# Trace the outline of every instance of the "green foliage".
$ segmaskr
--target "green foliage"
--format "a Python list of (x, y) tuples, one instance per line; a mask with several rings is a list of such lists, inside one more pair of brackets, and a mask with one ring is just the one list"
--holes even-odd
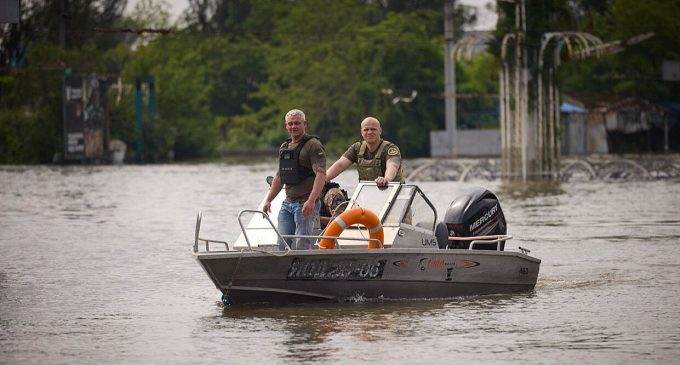
[[(84, 32), (82, 39), (67, 41), (67, 52), (53, 45), (57, 43), (59, 6), (55, 3), (33, 5), (26, 23), (47, 40), (54, 53), (33, 44), (30, 62), (40, 66), (29, 76), (8, 75), (1, 87), (12, 94), (2, 120), (16, 120), (24, 109), (32, 123), (50, 123), (51, 128), (37, 128), (55, 136), (38, 157), (22, 152), (2, 152), (8, 161), (49, 161), (53, 153), (61, 150), (61, 80), (64, 67), (79, 73), (95, 72), (111, 76), (111, 85), (122, 84), (122, 88), (112, 87), (108, 91), (111, 137), (121, 139), (133, 148), (138, 135), (135, 126), (135, 79), (154, 77), (157, 94), (157, 116), (152, 122), (144, 112), (145, 161), (164, 161), (171, 152), (178, 159), (211, 156), (220, 148), (270, 148), (279, 144), (286, 135), (282, 121), (286, 111), (295, 107), (306, 110), (312, 132), (320, 135), (330, 150), (339, 153), (359, 137), (359, 123), (365, 116), (374, 115), (383, 122), (385, 137), (399, 144), (404, 155), (417, 156), (428, 154), (429, 131), (441, 127), (443, 116), (442, 85), (442, 4), (435, 1), (410, 1), (398, 2), (303, 0), (288, 2), (269, 0), (191, 0), (183, 30), (171, 35), (144, 37), (127, 34), (95, 34)], [(108, 0), (95, 7), (91, 1), (79, 0), (73, 14), (89, 15), (89, 19), (80, 19), (71, 27), (167, 27), (167, 14), (163, 13), (164, 0), (143, 0), (130, 18), (120, 18), (119, 1)], [(3, 122), (4, 149), (23, 151), (18, 144), (8, 140), (20, 139), (13, 122)], [(393, 102), (409, 96), (415, 91), (418, 96), (411, 102)], [(29, 98), (38, 90), (47, 90), (39, 98)], [(27, 77), (31, 80), (21, 88), (9, 85), (20, 85)], [(49, 78), (44, 67), (54, 67)], [(41, 101), (39, 107), (27, 100)]]
[[(52, 161), (54, 154), (62, 151), (62, 83), (64, 74), (68, 69), (83, 73), (105, 73), (116, 70), (119, 61), (106, 63), (109, 48), (119, 45), (120, 39), (112, 34), (100, 34), (92, 32), (93, 27), (110, 27), (120, 21), (124, 2), (120, 0), (93, 1), (89, 0), (74, 0), (68, 2), (69, 7), (62, 10), (60, 1), (28, 2), (22, 5), (22, 23), (20, 27), (0, 27), (1, 45), (0, 67), (6, 67), (0, 75), (0, 163), (43, 163)], [(60, 46), (60, 19), (62, 14), (68, 15), (68, 27), (64, 33), (65, 48)], [(22, 62), (14, 55), (25, 54)]]
[(616, 40), (625, 41), (637, 35), (653, 32), (654, 36), (637, 44), (628, 45), (622, 52), (595, 59), (568, 62), (561, 70), (561, 81), (565, 92), (584, 96), (589, 99), (595, 99), (602, 95), (609, 96), (635, 96), (648, 99), (659, 99), (676, 98), (680, 93), (680, 84), (661, 81), (661, 64), (663, 60), (680, 60), (680, 40), (677, 35), (680, 34), (680, 1), (651, 0), (643, 2), (628, 0), (612, 0), (610, 6), (593, 15), (593, 32), (607, 42)]
[[(311, 132), (321, 137), (330, 153), (342, 153), (350, 143), (359, 139), (359, 123), (365, 116), (375, 116), (383, 123), (384, 137), (398, 144), (406, 157), (426, 156), (429, 151), (429, 131), (443, 128), (443, 5), (439, 1), (273, 0), (191, 0), (181, 29), (171, 35), (139, 36), (135, 34), (91, 33), (94, 27), (168, 27), (167, 14), (162, 12), (166, 0), (143, 0), (130, 18), (121, 17), (121, 0), (91, 1), (70, 1), (72, 20), (66, 50), (58, 46), (59, 2), (30, 2), (20, 34), (14, 28), (3, 47), (29, 46), (26, 67), (17, 71), (0, 73), (0, 161), (6, 163), (50, 161), (62, 148), (61, 123), (61, 84), (65, 68), (77, 73), (97, 73), (111, 76), (111, 86), (120, 82), (123, 88), (111, 87), (108, 94), (112, 138), (120, 138), (133, 148), (135, 140), (135, 79), (154, 77), (157, 94), (157, 116), (152, 122), (145, 113), (146, 161), (164, 161), (170, 153), (179, 159), (215, 156), (220, 149), (275, 148), (286, 136), (282, 116), (293, 107), (306, 111)], [(541, 34), (548, 31), (581, 29), (592, 32), (606, 41), (624, 40), (641, 33), (654, 32), (654, 38), (626, 48), (623, 52), (585, 61), (566, 62), (560, 69), (561, 90), (570, 93), (614, 94), (664, 98), (680, 95), (679, 85), (659, 81), (661, 59), (680, 60), (678, 1), (591, 0), (527, 2), (530, 57), (535, 57)], [(489, 53), (457, 66), (457, 93), (490, 95), (498, 93), (498, 44), (493, 44)], [(514, 3), (500, 2), (499, 37), (514, 27)], [(490, 96), (462, 102), (471, 109), (492, 109), (495, 102)], [(468, 113), (478, 126), (491, 127), (494, 119)], [(456, 24), (461, 27), (471, 16), (458, 9)], [(407, 101), (414, 91), (418, 94), (411, 102)]]
[(459, 128), (464, 129), (468, 128), (475, 129), (495, 129), (499, 128), (498, 115), (498, 98), (493, 96), (497, 93), (500, 64), (495, 56), (487, 52), (476, 55), (470, 62), (458, 62), (456, 66), (456, 92), (458, 96), (457, 103), (457, 124)]
[(65, 27), (64, 39), (66, 48), (78, 49), (88, 42), (94, 42), (97, 49), (104, 50), (112, 47), (120, 41), (120, 36), (114, 33), (101, 33), (93, 32), (93, 28), (109, 28), (114, 26), (122, 20), (122, 15), (126, 0), (70, 0), (68, 1), (22, 1), (22, 25), (15, 31), (19, 32), (18, 37), (25, 43), (37, 41), (59, 44), (62, 36), (60, 27), (62, 16), (65, 16)]
[(35, 43), (28, 54), (32, 62), (20, 72), (0, 76), (0, 148), (0, 163), (34, 163), (51, 161), (54, 153), (60, 150), (61, 142), (61, 91), (62, 73), (58, 67), (61, 59), (78, 58), (74, 55), (48, 43)]
[[(427, 33), (429, 22), (436, 18), (431, 11), (425, 10), (413, 13), (388, 13), (382, 21), (371, 24), (371, 20), (382, 16), (377, 7), (349, 1), (342, 2), (308, 1), (306, 6), (295, 6), (288, 16), (279, 22), (275, 32), (277, 45), (267, 51), (268, 78), (253, 95), (263, 100), (263, 106), (258, 110), (235, 119), (234, 128), (244, 128), (255, 134), (264, 146), (277, 146), (285, 136), (283, 117), (286, 111), (296, 107), (305, 110), (313, 132), (320, 136), (331, 152), (341, 152), (359, 137), (359, 123), (365, 116), (372, 115), (382, 120), (385, 137), (398, 143), (407, 154), (422, 155), (428, 152), (429, 131), (435, 127), (443, 112), (442, 99), (436, 99), (442, 88), (442, 63), (441, 42), (432, 40), (432, 35)], [(419, 94), (411, 104), (392, 104), (391, 100), (397, 96), (408, 96), (415, 90)], [(392, 90), (392, 95), (382, 92), (388, 89)], [(324, 12), (317, 11), (323, 4)]]
[[(159, 39), (137, 50), (134, 57), (125, 67), (123, 74), (126, 84), (133, 84), (137, 78), (154, 77), (156, 82), (158, 113), (153, 130), (147, 130), (148, 137), (145, 142), (152, 145), (147, 161), (163, 160), (171, 150), (177, 159), (182, 159), (214, 155), (221, 136), (230, 136), (234, 124), (233, 117), (241, 115), (247, 110), (260, 107), (258, 99), (250, 96), (256, 89), (266, 70), (264, 51), (258, 44), (246, 41), (234, 42), (225, 37), (198, 37), (194, 35), (183, 35), (176, 37)], [(120, 118), (134, 122), (134, 109), (129, 106)], [(127, 134), (118, 136), (129, 144), (134, 143), (134, 133), (129, 133), (130, 128), (124, 128)], [(134, 95), (131, 91), (126, 97), (125, 105), (134, 105)], [(253, 138), (237, 138), (235, 142), (247, 142)], [(150, 123), (145, 128), (151, 128)]]
[(489, 53), (481, 53), (468, 63), (458, 63), (456, 78), (457, 92), (462, 93), (489, 94), (495, 93), (498, 88), (498, 76), (500, 67), (497, 58)]

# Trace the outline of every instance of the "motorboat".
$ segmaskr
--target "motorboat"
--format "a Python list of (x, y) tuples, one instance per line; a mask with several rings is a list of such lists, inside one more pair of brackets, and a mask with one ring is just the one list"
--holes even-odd
[[(483, 188), (471, 188), (453, 200), (440, 222), (434, 206), (418, 186), (410, 183), (390, 183), (385, 187), (378, 187), (374, 182), (360, 182), (349, 200), (341, 207), (324, 231), (312, 236), (281, 235), (275, 224), (261, 208), (241, 211), (237, 218), (241, 231), (234, 243), (204, 238), (200, 234), (202, 214), (197, 215), (193, 254), (222, 295), (224, 305), (252, 303), (284, 304), (297, 302), (442, 298), (501, 293), (527, 292), (535, 288), (541, 260), (528, 255), (530, 250), (520, 247), (518, 251), (505, 250), (506, 242), (513, 237), (506, 234), (506, 223), (497, 196)], [(316, 250), (290, 250), (290, 239), (307, 238), (314, 241)], [(276, 206), (283, 199), (280, 195), (271, 205)], [(280, 250), (279, 241), (286, 247)]]

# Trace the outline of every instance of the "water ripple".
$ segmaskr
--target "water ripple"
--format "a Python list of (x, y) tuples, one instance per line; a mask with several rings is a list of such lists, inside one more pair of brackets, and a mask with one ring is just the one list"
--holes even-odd
[[(278, 307), (222, 308), (217, 290), (190, 255), (196, 211), (203, 210), (205, 236), (232, 241), (239, 230), (235, 219), (239, 210), (256, 206), (265, 194), (264, 176), (276, 170), (272, 162), (247, 165), (215, 163), (195, 165), (123, 166), (0, 166), (0, 248), (0, 363), (214, 363), (226, 360), (237, 363), (286, 363), (309, 362), (351, 363), (546, 362), (624, 363), (674, 362), (680, 355), (680, 315), (676, 305), (680, 290), (680, 221), (676, 215), (680, 200), (680, 184), (671, 180), (616, 183), (593, 181), (521, 186), (496, 181), (419, 183), (442, 216), (453, 197), (462, 189), (478, 183), (498, 193), (513, 237), (508, 247), (527, 246), (543, 261), (537, 285), (532, 293), (451, 298), (444, 300), (366, 301), (359, 297), (353, 302)], [(352, 171), (337, 180), (351, 192), (356, 173)]]

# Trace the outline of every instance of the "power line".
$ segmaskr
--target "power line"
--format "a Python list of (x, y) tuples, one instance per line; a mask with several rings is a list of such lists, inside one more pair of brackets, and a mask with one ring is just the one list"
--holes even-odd
[[(165, 34), (176, 33), (176, 30), (171, 28), (135, 28), (137, 29), (129, 28), (106, 28), (96, 27), (92, 29), (94, 32), (103, 33), (129, 33), (142, 34), (146, 33), (159, 34)], [(76, 30), (72, 32), (77, 32)]]

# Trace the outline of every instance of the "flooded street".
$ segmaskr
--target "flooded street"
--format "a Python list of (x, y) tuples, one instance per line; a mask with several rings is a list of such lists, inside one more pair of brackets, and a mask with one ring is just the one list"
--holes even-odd
[[(418, 301), (401, 301), (223, 309), (219, 302), (220, 294), (191, 254), (196, 213), (203, 210), (202, 236), (232, 242), (240, 232), (236, 217), (240, 209), (255, 209), (267, 190), (264, 177), (275, 170), (271, 164), (239, 165), (205, 164), (189, 165), (69, 167), (0, 167), (0, 363), (278, 363), (319, 361), (337, 363), (417, 363), (440, 364), (465, 361), (500, 362), (673, 363), (680, 357), (680, 184), (676, 179), (626, 182), (583, 181), (523, 187), (503, 184), (499, 181), (424, 182), (419, 185), (436, 206), (440, 218), (459, 189), (478, 184), (498, 193), (512, 239), (505, 249), (530, 248), (531, 255), (542, 260), (537, 286), (532, 293)], [(336, 181), (351, 192), (357, 173), (351, 170)]]

